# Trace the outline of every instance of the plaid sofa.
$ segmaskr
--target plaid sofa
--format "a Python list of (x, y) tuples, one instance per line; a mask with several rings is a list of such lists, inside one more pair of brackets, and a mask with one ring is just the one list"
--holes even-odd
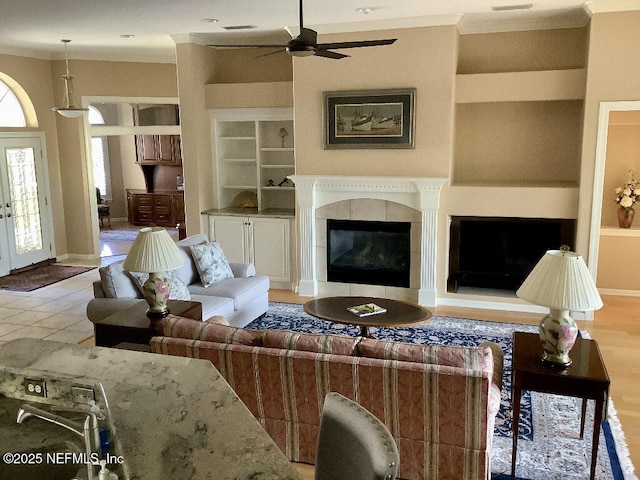
[(385, 423), (397, 442), (400, 454), (399, 479), (484, 480), (490, 478), (490, 462), (494, 423), (500, 404), (503, 355), (497, 344), (487, 343), (475, 348), (419, 345), (334, 335), (312, 335), (276, 330), (260, 331), (229, 327), (221, 317), (199, 322), (170, 315), (163, 320), (164, 336), (151, 338), (151, 352), (210, 360), (291, 461), (314, 464), (323, 398), (329, 392), (338, 392), (356, 401)]

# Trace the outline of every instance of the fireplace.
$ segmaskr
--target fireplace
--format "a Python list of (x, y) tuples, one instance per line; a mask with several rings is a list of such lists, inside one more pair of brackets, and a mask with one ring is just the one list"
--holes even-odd
[(450, 229), (449, 274), (447, 285), (448, 292), (457, 292), (459, 287), (489, 288), (516, 291), (547, 249), (559, 249), (564, 243), (574, 249), (575, 245), (575, 220), (569, 219), (488, 217), (452, 217)]
[(327, 219), (327, 280), (333, 282), (379, 285), (408, 288), (410, 283), (410, 258), (411, 254), (410, 241), (411, 222), (397, 222)]
[[(436, 306), (436, 255), (438, 240), (438, 208), (440, 192), (447, 179), (435, 177), (408, 178), (402, 177), (324, 176), (295, 174), (289, 177), (295, 182), (297, 207), (296, 216), (299, 220), (300, 270), (298, 293), (303, 296), (334, 295), (371, 296), (374, 291), (376, 296), (414, 302), (426, 306)], [(384, 286), (370, 286), (327, 281), (326, 270), (326, 233), (322, 230), (326, 225), (326, 218), (371, 221), (411, 221), (411, 286), (407, 288)], [(326, 212), (334, 206), (340, 206), (337, 212)]]

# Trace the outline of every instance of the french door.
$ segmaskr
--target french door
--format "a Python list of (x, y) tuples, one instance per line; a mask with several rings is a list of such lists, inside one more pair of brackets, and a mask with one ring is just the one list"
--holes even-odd
[(48, 189), (41, 137), (35, 136), (7, 138), (0, 137), (0, 219), (0, 276), (7, 275), (11, 270), (20, 268), (49, 259), (53, 256), (51, 240), (51, 221), (47, 195)]

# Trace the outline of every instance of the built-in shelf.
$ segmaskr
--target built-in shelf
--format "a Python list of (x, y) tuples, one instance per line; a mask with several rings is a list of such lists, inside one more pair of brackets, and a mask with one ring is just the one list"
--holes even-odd
[(614, 226), (609, 226), (605, 227), (601, 227), (600, 231), (600, 235), (603, 236), (630, 237), (640, 237), (640, 227), (621, 228)]
[(460, 74), (456, 76), (456, 103), (512, 102), (535, 101), (584, 100), (586, 89), (586, 69), (581, 69), (561, 70), (471, 74)]
[(274, 109), (238, 109), (213, 111), (214, 139), (217, 163), (218, 204), (221, 209), (237, 206), (238, 202), (245, 202), (248, 195), (253, 195), (260, 211), (274, 208), (293, 210), (295, 198), (290, 192), (296, 191), (293, 186), (278, 186), (282, 181), (295, 170), (293, 112), (290, 108)]

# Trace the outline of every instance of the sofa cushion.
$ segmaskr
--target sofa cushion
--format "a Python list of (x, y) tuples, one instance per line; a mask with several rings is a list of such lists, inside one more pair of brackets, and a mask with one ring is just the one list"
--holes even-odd
[[(184, 300), (186, 301), (191, 300), (191, 295), (187, 287), (174, 270), (166, 271), (165, 274), (169, 281), (170, 285), (170, 292), (169, 299), (174, 300)], [(149, 279), (149, 274), (141, 272), (129, 272), (140, 292), (144, 295), (144, 283)]]
[[(201, 303), (202, 307), (202, 319), (206, 320), (211, 317), (219, 315), (219, 316), (232, 317), (235, 312), (233, 300), (230, 298), (208, 295), (198, 295), (191, 292), (191, 300)], [(191, 287), (189, 287), (190, 291)]]
[(233, 327), (219, 323), (207, 322), (202, 322), (173, 315), (170, 314), (162, 320), (164, 335), (168, 337), (183, 338), (213, 342), (257, 346), (262, 345), (262, 332)]
[(179, 278), (187, 285), (194, 283), (199, 281), (199, 275), (191, 254), (190, 246), (201, 244), (208, 242), (207, 236), (203, 234), (197, 234), (181, 240), (176, 243), (184, 259), (184, 264), (179, 268), (175, 270)]
[(364, 338), (358, 345), (359, 354), (364, 357), (412, 362), (463, 368), (471, 370), (485, 370), (493, 369), (493, 356), (489, 347), (476, 347), (472, 348), (453, 346), (431, 345), (421, 345)]
[(217, 242), (210, 242), (202, 244), (190, 246), (191, 253), (200, 277), (203, 287), (207, 287), (222, 280), (229, 278), (233, 278), (233, 272), (220, 246)]
[(310, 352), (353, 356), (357, 354), (357, 347), (360, 337), (352, 337), (341, 335), (308, 334), (282, 330), (267, 330), (263, 336), (263, 346), (273, 348), (306, 351)]
[(141, 293), (136, 286), (134, 281), (130, 274), (123, 269), (123, 261), (119, 261), (99, 269), (100, 276), (104, 293), (106, 298), (143, 298)]
[(214, 284), (206, 288), (197, 283), (193, 284), (188, 287), (192, 295), (212, 295), (229, 298), (233, 300), (234, 308), (236, 311), (242, 309), (260, 295), (266, 293), (269, 288), (269, 278), (263, 275), (257, 275), (257, 276), (245, 278), (229, 278)]

